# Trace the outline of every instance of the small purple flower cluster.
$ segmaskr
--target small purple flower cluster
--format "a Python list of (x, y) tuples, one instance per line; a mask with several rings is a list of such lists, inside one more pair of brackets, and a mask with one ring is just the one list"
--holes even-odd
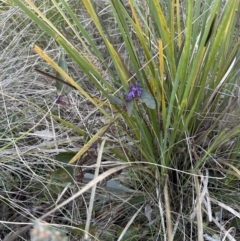
[(57, 95), (59, 94), (55, 95), (55, 104), (61, 104), (62, 102), (63, 96), (61, 95)]
[(126, 101), (130, 101), (135, 98), (140, 97), (142, 94), (142, 88), (140, 84), (138, 82), (136, 85), (132, 84), (129, 87), (128, 93), (127, 95), (124, 91), (122, 94), (122, 95)]
[(97, 149), (98, 145), (97, 142), (95, 142), (90, 146), (92, 147), (90, 148)]

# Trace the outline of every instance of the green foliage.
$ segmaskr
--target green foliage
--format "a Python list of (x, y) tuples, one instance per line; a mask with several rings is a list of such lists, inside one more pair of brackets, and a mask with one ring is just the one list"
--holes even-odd
[[(59, 94), (60, 93), (62, 95), (67, 94), (73, 89), (69, 86), (65, 85), (62, 83), (58, 81), (56, 81), (56, 88)], [(62, 51), (60, 55), (58, 63), (59, 67), (61, 67), (66, 73), (68, 72), (67, 67), (67, 63), (64, 56), (64, 52)], [(65, 81), (63, 77), (62, 77), (60, 73), (57, 72), (56, 75), (56, 77), (64, 81)]]

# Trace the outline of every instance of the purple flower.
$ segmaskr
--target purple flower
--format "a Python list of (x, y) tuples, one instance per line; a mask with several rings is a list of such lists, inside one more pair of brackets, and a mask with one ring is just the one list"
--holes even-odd
[(97, 149), (98, 145), (97, 146), (97, 142), (94, 142), (91, 146), (90, 148)]
[(62, 103), (62, 99), (64, 97), (61, 95), (57, 95), (59, 94), (55, 95), (55, 104), (61, 104)]
[(123, 98), (127, 101), (131, 101), (133, 99), (141, 96), (142, 92), (142, 88), (140, 84), (138, 82), (136, 85), (132, 84), (129, 87), (128, 93), (127, 95), (124, 91), (122, 94)]

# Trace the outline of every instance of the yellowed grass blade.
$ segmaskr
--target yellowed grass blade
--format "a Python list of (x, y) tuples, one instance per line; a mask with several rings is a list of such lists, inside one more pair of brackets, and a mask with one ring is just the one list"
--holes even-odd
[(163, 126), (165, 130), (166, 127), (166, 117), (167, 119), (166, 108), (165, 96), (164, 87), (164, 63), (163, 46), (161, 38), (158, 43), (159, 53), (159, 65), (160, 75), (161, 91), (161, 97), (160, 95), (161, 100), (162, 112)]
[(182, 35), (181, 24), (180, 11), (180, 7), (179, 0), (176, 0), (176, 7), (177, 23), (177, 27), (178, 39), (177, 37), (178, 43), (178, 48), (180, 49), (182, 45)]
[[(103, 135), (113, 123), (114, 121), (114, 120), (112, 121), (108, 124), (104, 126), (89, 140), (80, 150), (69, 162), (69, 164), (72, 164), (76, 162), (78, 158), (79, 158), (94, 144), (99, 138), (103, 136)], [(117, 114), (115, 118), (116, 119), (121, 115), (119, 114)]]

